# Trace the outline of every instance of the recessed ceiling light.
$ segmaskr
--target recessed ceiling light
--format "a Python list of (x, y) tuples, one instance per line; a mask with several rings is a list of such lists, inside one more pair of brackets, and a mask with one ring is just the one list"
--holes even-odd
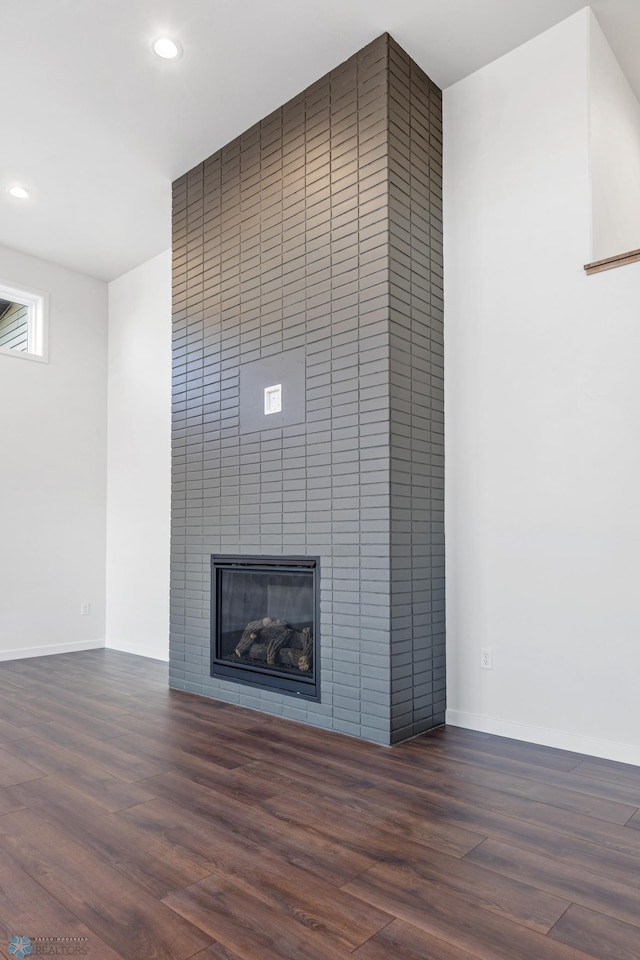
[(158, 37), (152, 44), (152, 51), (159, 57), (166, 60), (177, 59), (182, 55), (182, 47), (179, 42), (167, 37)]
[(29, 191), (25, 188), (19, 185), (14, 185), (8, 188), (8, 193), (14, 198), (23, 200), (28, 199), (30, 195)]

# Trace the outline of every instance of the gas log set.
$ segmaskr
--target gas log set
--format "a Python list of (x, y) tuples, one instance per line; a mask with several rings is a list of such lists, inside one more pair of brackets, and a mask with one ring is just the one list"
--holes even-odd
[(292, 669), (305, 673), (312, 673), (313, 641), (312, 631), (309, 626), (299, 630), (291, 627), (285, 620), (266, 618), (249, 622), (235, 648), (235, 656), (241, 660), (257, 662), (281, 669)]

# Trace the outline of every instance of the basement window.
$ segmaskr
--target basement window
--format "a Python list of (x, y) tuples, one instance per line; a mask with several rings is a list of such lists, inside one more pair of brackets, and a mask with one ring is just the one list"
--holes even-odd
[(42, 293), (14, 286), (0, 281), (0, 354), (46, 362), (46, 349), (47, 295)]

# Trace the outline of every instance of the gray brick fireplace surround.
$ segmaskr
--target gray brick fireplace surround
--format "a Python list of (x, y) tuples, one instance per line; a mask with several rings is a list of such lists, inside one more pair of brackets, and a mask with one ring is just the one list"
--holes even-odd
[[(442, 218), (441, 166), (442, 144), (441, 92), (388, 34), (382, 36), (175, 182), (173, 216), (173, 494), (170, 686), (385, 744), (398, 742), (444, 722), (445, 690)], [(212, 554), (320, 557), (320, 699), (316, 702), (211, 676), (210, 569)], [(283, 383), (283, 415), (266, 416), (252, 384), (264, 380)]]

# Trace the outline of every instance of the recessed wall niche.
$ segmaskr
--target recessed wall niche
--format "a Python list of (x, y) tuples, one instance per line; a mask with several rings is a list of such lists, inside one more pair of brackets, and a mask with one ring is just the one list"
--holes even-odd
[[(383, 35), (174, 183), (173, 345), (174, 349), (172, 589), (170, 685), (386, 744), (397, 742), (445, 721), (443, 473), (443, 352), (442, 313), (441, 92), (391, 37)], [(317, 558), (319, 576), (318, 673), (322, 679), (316, 701), (211, 675), (211, 557)], [(287, 639), (270, 656), (286, 670), (305, 656), (302, 624), (270, 602), (267, 621), (283, 621)], [(228, 656), (266, 658), (270, 641), (256, 632), (246, 650)], [(281, 385), (282, 410), (266, 415), (264, 389)]]
[[(286, 350), (277, 354), (239, 364), (239, 401), (240, 429), (243, 434), (247, 434), (279, 428), (305, 422), (306, 418), (306, 351), (304, 346), (293, 350)], [(270, 394), (275, 395), (276, 403), (273, 412), (268, 411), (269, 406), (274, 407)]]

